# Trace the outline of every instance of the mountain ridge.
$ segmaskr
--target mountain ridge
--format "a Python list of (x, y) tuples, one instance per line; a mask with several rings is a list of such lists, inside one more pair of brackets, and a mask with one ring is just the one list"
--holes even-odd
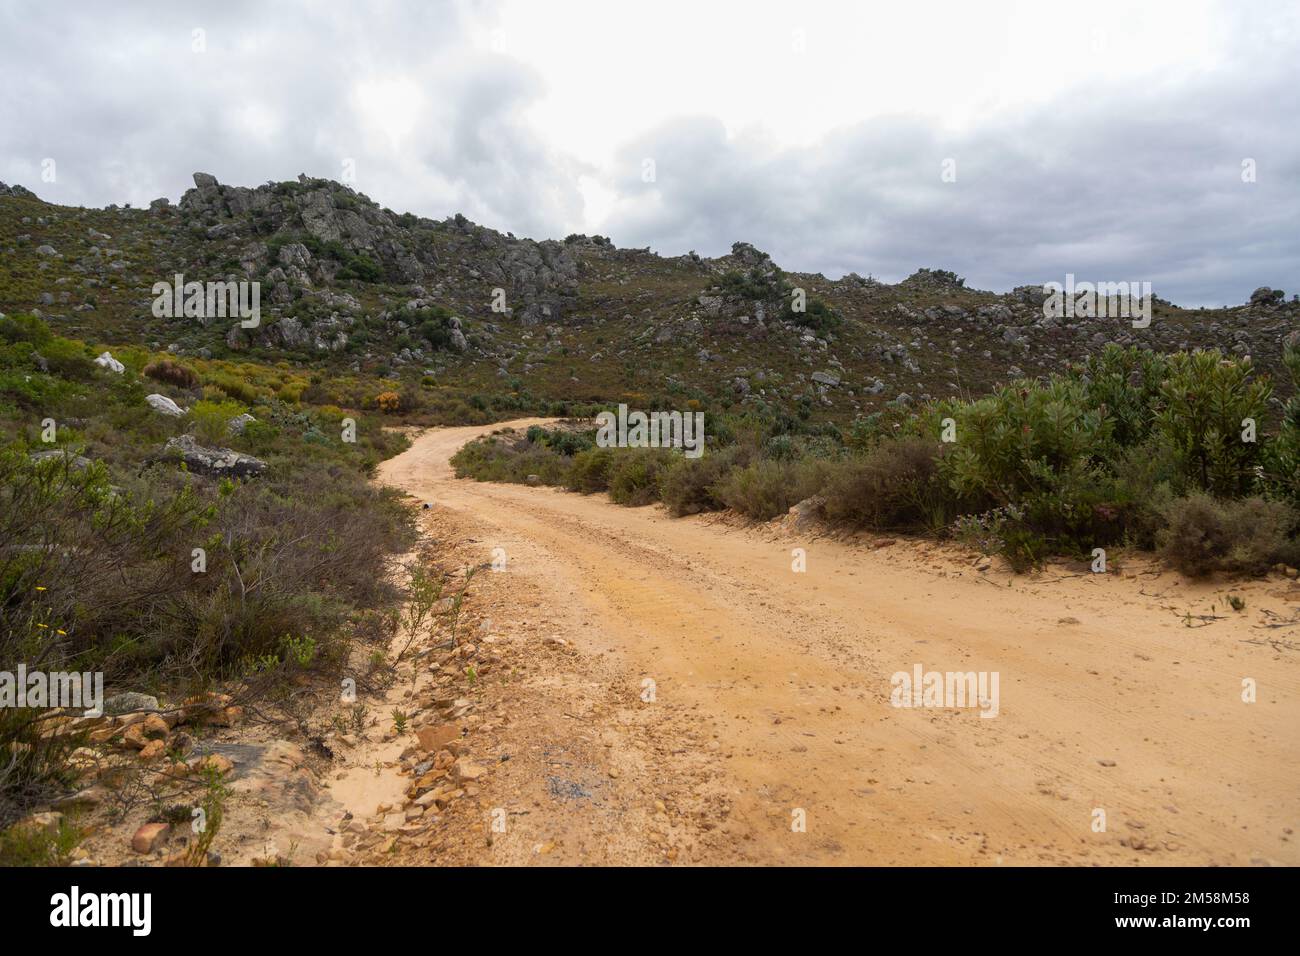
[[(1183, 309), (1155, 296), (1151, 328), (1138, 330), (1122, 319), (1046, 316), (1042, 286), (1022, 285), (1005, 294), (973, 289), (951, 271), (922, 268), (895, 285), (851, 273), (833, 281), (820, 274), (786, 272), (752, 244), (737, 241), (725, 257), (663, 256), (645, 249), (620, 249), (604, 236), (571, 235), (562, 240), (517, 238), (455, 215), (439, 220), (391, 211), (344, 184), (312, 177), (251, 187), (223, 185), (211, 174), (199, 173), (177, 204), (158, 198), (146, 210), (111, 206), (98, 210), (47, 204), (22, 186), (0, 187), (0, 311), (34, 311), (64, 333), (109, 344), (138, 344), (200, 358), (286, 359), (380, 377), (419, 378), (481, 390), (513, 388), (553, 401), (634, 401), (678, 407), (688, 401), (836, 419), (866, 414), (884, 405), (975, 393), (1018, 377), (1038, 377), (1085, 358), (1110, 342), (1162, 351), (1208, 347), (1251, 357), (1265, 372), (1279, 371), (1282, 339), (1300, 314), (1300, 304), (1274, 289), (1259, 288), (1247, 304), (1221, 309)], [(150, 314), (151, 287), (178, 274), (192, 281), (260, 281), (263, 318), (255, 330), (205, 320), (161, 319)], [(807, 311), (791, 309), (794, 290), (802, 290)]]

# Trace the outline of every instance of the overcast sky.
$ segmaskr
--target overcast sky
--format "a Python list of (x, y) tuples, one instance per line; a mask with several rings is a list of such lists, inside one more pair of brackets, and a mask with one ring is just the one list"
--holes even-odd
[(308, 174), (342, 180), (349, 159), (357, 188), (384, 206), (440, 219), (458, 211), (483, 224), (540, 239), (587, 231), (667, 254), (723, 254), (736, 239), (752, 242), (786, 268), (837, 276), (850, 270), (895, 282), (921, 266), (954, 269), (976, 287), (998, 290), (1055, 279), (1152, 281), (1156, 293), (1184, 305), (1240, 304), (1260, 284), (1300, 292), (1300, 4), (1292, 0), (1236, 2), (854, 2), (534, 0), (354, 3), (260, 2), (56, 3), (9, 0), (0, 9), (0, 181), (24, 184), (52, 202), (100, 206), (180, 197), (197, 169), (242, 186)]

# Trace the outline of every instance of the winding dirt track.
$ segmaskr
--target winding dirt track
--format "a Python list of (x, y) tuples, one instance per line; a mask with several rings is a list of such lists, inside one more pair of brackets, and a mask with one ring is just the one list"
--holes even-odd
[[(1298, 616), (1300, 586), (1277, 578), (1230, 588), (1248, 601), (1243, 613), (1226, 608), (1227, 585), (1196, 585), (1140, 566), (1101, 576), (1059, 567), (1028, 577), (978, 570), (968, 556), (910, 541), (878, 548), (793, 534), (776, 524), (745, 529), (714, 516), (672, 520), (659, 507), (631, 509), (555, 489), (456, 480), (447, 461), (461, 445), (487, 430), (545, 422), (531, 419), (496, 426), (436, 429), (420, 435), (408, 451), (381, 466), (381, 479), (470, 522), (487, 561), (495, 547), (506, 550), (509, 574), (522, 576), (580, 651), (613, 663), (631, 706), (639, 705), (643, 680), (713, 731), (715, 758), (743, 833), (744, 853), (715, 860), (815, 864), (1300, 864), (1294, 828), (1300, 820), (1300, 626), (1266, 628), (1264, 624)], [(920, 665), (926, 670), (1000, 673), (1000, 713), (988, 720), (976, 710), (891, 707), (891, 675)], [(807, 572), (792, 572), (792, 548), (806, 548)], [(1242, 702), (1244, 678), (1257, 682), (1257, 703)], [(1094, 831), (1097, 809), (1105, 811), (1105, 832)], [(802, 809), (807, 832), (791, 829)]]

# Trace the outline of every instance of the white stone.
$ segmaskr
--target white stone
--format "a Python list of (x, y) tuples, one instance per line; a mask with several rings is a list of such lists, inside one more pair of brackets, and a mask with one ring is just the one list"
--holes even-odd
[(106, 351), (95, 359), (95, 364), (121, 375), (126, 370), (124, 365), (113, 357), (110, 352)]
[(160, 413), (174, 417), (180, 417), (184, 415), (185, 411), (169, 398), (157, 393), (146, 396), (146, 400), (150, 406)]

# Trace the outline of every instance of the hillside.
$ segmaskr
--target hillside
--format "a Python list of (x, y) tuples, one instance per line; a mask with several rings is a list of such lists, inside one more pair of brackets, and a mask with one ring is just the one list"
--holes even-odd
[[(200, 174), (178, 205), (93, 210), (51, 206), (20, 186), (0, 188), (0, 662), (101, 676), (104, 713), (21, 702), (0, 716), (0, 864), (157, 865), (550, 862), (1210, 863), (1291, 862), (1284, 772), (1295, 708), (1266, 696), (1291, 686), (1300, 558), (1300, 305), (1267, 288), (1234, 309), (1189, 311), (1158, 300), (1147, 329), (1120, 318), (1048, 318), (1041, 284), (999, 294), (969, 289), (950, 271), (921, 269), (901, 283), (789, 273), (743, 241), (722, 258), (664, 257), (584, 235), (534, 243), (452, 217), (440, 223), (382, 209), (343, 185), (312, 179), (243, 189)], [(887, 688), (927, 643), (926, 659), (1008, 670), (1007, 734), (977, 716), (901, 716)], [(682, 448), (610, 446), (590, 419), (615, 403), (699, 413), (708, 441)], [(259, 283), (257, 320), (155, 301), (175, 283)], [(1249, 747), (1239, 746), (1234, 685), (1245, 644), (1270, 706)], [(998, 775), (936, 799), (904, 788), (927, 749), (926, 784), (968, 776), (994, 743)], [(1165, 703), (1119, 699), (1150, 662), (1174, 656), (1190, 682), (1170, 682)], [(1128, 829), (1081, 844), (1094, 792), (1105, 784)], [(1260, 786), (1252, 800), (1205, 788), (1222, 761)], [(1112, 744), (1060, 743), (1095, 699), (1091, 721)], [(820, 843), (789, 842), (791, 808), (815, 814)], [(1189, 687), (1214, 726), (1180, 732)], [(1207, 818), (1189, 833), (1170, 817), (1197, 797)], [(1154, 803), (1148, 769), (1185, 776)], [(1235, 805), (1255, 832), (1246, 843), (1221, 819)], [(196, 811), (215, 825), (187, 830)]]
[[(319, 400), (348, 405), (374, 400), (361, 382), (382, 381), (402, 390), (404, 411), (417, 412), (463, 396), (472, 407), (565, 412), (555, 403), (631, 403), (649, 407), (700, 407), (844, 423), (887, 404), (981, 394), (1000, 382), (1062, 370), (1112, 342), (1165, 352), (1205, 347), (1253, 358), (1257, 370), (1278, 372), (1282, 339), (1300, 316), (1300, 303), (1263, 288), (1241, 307), (1185, 310), (1156, 297), (1150, 328), (1134, 329), (1126, 318), (1045, 318), (1041, 283), (1065, 278), (1025, 276), (1026, 286), (1001, 294), (970, 289), (950, 271), (921, 269), (895, 286), (852, 274), (837, 280), (783, 271), (766, 254), (741, 241), (724, 257), (661, 256), (644, 249), (619, 249), (600, 236), (535, 241), (493, 231), (455, 215), (439, 221), (388, 211), (345, 185), (308, 177), (250, 188), (224, 185), (198, 172), (178, 205), (161, 198), (145, 209), (49, 206), (23, 187), (0, 187), (0, 312), (36, 312), (60, 335), (108, 345), (133, 345), (203, 360), (291, 364), (318, 371)], [(261, 325), (247, 330), (227, 321), (154, 316), (152, 286), (178, 274), (188, 281), (255, 280), (261, 283)], [(789, 311), (790, 289), (804, 289), (810, 306), (802, 315)]]

